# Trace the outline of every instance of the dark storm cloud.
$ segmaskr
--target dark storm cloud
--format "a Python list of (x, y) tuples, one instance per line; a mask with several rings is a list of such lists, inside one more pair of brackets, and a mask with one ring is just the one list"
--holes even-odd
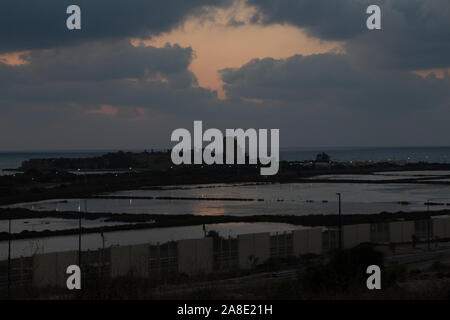
[(437, 68), (450, 68), (450, 1), (446, 0), (392, 0), (389, 6), (382, 7), (382, 32), (365, 32), (348, 41), (345, 49), (352, 58), (377, 67), (394, 68), (409, 70), (415, 70)]
[(135, 48), (128, 40), (107, 43), (90, 43), (67, 49), (31, 51), (32, 52), (20, 56), (27, 64), (12, 66), (0, 63), (0, 73), (7, 72), (9, 81), (25, 83), (29, 82), (66, 81), (74, 82), (108, 80), (126, 78), (149, 78), (160, 73), (168, 75), (175, 74), (186, 71), (193, 58), (193, 51), (190, 47), (184, 48), (177, 45), (167, 45), (161, 48), (140, 46)]
[[(203, 120), (206, 127), (229, 128), (280, 128), (283, 146), (316, 145), (359, 145), (448, 144), (448, 120), (450, 116), (450, 76), (441, 79), (431, 76), (425, 78), (412, 74), (409, 70), (450, 66), (449, 29), (449, 0), (411, 0), (369, 1), (382, 6), (382, 31), (368, 31), (365, 26), (367, 1), (349, 0), (249, 0), (260, 9), (250, 23), (287, 23), (303, 28), (315, 38), (344, 41), (345, 54), (331, 53), (307, 56), (296, 55), (285, 59), (256, 59), (238, 68), (223, 69), (221, 73), (228, 99), (219, 100), (215, 91), (199, 87), (195, 76), (189, 69), (196, 48), (168, 45), (162, 48), (133, 46), (124, 38), (146, 36), (169, 30), (206, 4), (223, 3), (228, 1), (185, 0), (153, 1), (123, 1), (5, 0), (0, 11), (0, 51), (32, 50), (23, 57), (27, 64), (12, 66), (0, 62), (0, 148), (106, 148), (168, 145), (171, 130), (182, 127), (191, 128), (193, 120)], [(65, 26), (65, 8), (74, 2), (82, 6), (83, 29), (80, 33), (66, 31)], [(101, 110), (101, 105), (113, 106), (112, 114), (88, 111)]]
[[(146, 0), (42, 0), (35, 1), (25, 0), (2, 0), (0, 14), (0, 52), (45, 48), (49, 48), (66, 45), (73, 45), (85, 41), (118, 39), (128, 37), (144, 37), (166, 31), (181, 23), (187, 16), (199, 10), (206, 5), (212, 5), (219, 6), (229, 4), (231, 0), (166, 0), (162, 1)], [(81, 6), (82, 30), (70, 31), (66, 29), (66, 8), (73, 4)]]
[[(341, 40), (346, 42), (344, 46), (348, 53), (354, 56), (354, 59), (366, 64), (375, 64), (379, 66), (391, 68), (422, 69), (445, 67), (450, 67), (450, 0), (377, 0), (373, 1), (365, 0), (275, 0), (249, 0), (249, 3), (259, 9), (262, 23), (268, 24), (275, 23), (287, 23), (304, 29), (312, 36), (326, 40)], [(366, 8), (372, 4), (378, 4), (381, 8), (382, 31), (369, 31), (366, 27)]]
[(369, 4), (376, 4), (380, 1), (358, 0), (320, 0), (322, 1), (313, 0), (248, 0), (249, 5), (253, 5), (259, 9), (262, 16), (259, 21), (266, 24), (279, 23), (286, 23), (304, 28), (313, 36), (329, 40), (343, 40), (354, 36), (365, 30), (365, 10)]
[(397, 112), (413, 108), (431, 108), (446, 104), (448, 106), (450, 95), (450, 78), (440, 79), (433, 77), (423, 78), (414, 74), (394, 70), (372, 69), (359, 68), (357, 64), (352, 63), (348, 56), (341, 54), (328, 53), (308, 56), (295, 55), (286, 59), (275, 60), (271, 58), (261, 59), (256, 59), (239, 68), (225, 69), (220, 72), (225, 84), (224, 88), (228, 96), (233, 98), (256, 99), (294, 103), (302, 108), (317, 105), (343, 106), (347, 108), (366, 108), (373, 109), (378, 112), (384, 112), (390, 109)]
[(161, 48), (149, 47), (134, 47), (127, 40), (111, 43), (91, 43), (72, 48), (64, 48), (40, 51), (35, 51), (23, 56), (27, 64), (12, 66), (0, 62), (0, 100), (3, 106), (20, 102), (49, 103), (64, 103), (83, 104), (87, 108), (101, 104), (158, 108), (173, 108), (173, 110), (180, 108), (180, 102), (193, 108), (201, 101), (215, 98), (217, 93), (198, 87), (196, 78), (188, 68), (193, 56), (192, 48), (183, 48), (177, 45), (167, 45)]
[[(443, 119), (449, 118), (449, 79), (424, 78), (399, 70), (372, 69), (362, 68), (345, 55), (331, 53), (307, 56), (296, 55), (285, 59), (256, 59), (240, 67), (221, 71), (229, 99), (219, 100), (215, 92), (198, 86), (195, 76), (188, 69), (193, 53), (192, 49), (174, 45), (161, 48), (132, 46), (126, 40), (112, 43), (92, 43), (74, 47), (32, 52), (25, 57), (27, 64), (19, 66), (0, 65), (0, 124), (3, 132), (2, 145), (16, 148), (15, 141), (19, 141), (24, 148), (32, 146), (65, 146), (75, 148), (114, 146), (164, 146), (169, 144), (171, 130), (181, 127), (191, 128), (193, 120), (204, 120), (205, 127), (228, 128), (280, 128), (282, 145), (355, 145), (404, 144), (412, 140), (424, 143), (442, 143), (442, 134), (447, 126)], [(117, 112), (113, 115), (89, 113), (88, 111), (99, 110), (101, 105), (113, 106)], [(15, 132), (14, 138), (9, 138), (8, 132)], [(94, 134), (100, 128), (102, 134)]]

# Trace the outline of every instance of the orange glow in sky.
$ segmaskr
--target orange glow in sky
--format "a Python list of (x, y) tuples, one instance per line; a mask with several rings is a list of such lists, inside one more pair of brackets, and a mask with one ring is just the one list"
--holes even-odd
[(437, 68), (439, 69), (434, 69), (420, 70), (414, 71), (412, 72), (423, 77), (426, 77), (432, 74), (438, 78), (440, 78), (442, 79), (449, 75), (450, 75), (450, 68), (446, 69), (447, 68)]
[(28, 52), (12, 52), (14, 53), (9, 53), (1, 54), (0, 57), (0, 62), (10, 65), (12, 65), (14, 66), (26, 64), (27, 62), (20, 57)]
[[(199, 86), (217, 90), (221, 99), (225, 96), (222, 90), (222, 82), (217, 71), (224, 68), (239, 67), (255, 58), (284, 58), (297, 54), (308, 55), (333, 51), (343, 52), (340, 42), (323, 41), (309, 37), (300, 29), (286, 25), (273, 25), (267, 26), (246, 24), (235, 26), (227, 25), (227, 16), (236, 16), (236, 8), (227, 10), (216, 10), (211, 20), (192, 18), (186, 21), (183, 26), (149, 40), (135, 39), (131, 42), (135, 45), (149, 45), (161, 47), (168, 43), (176, 43), (184, 47), (192, 47), (195, 53), (195, 57), (189, 69), (198, 77)], [(245, 20), (245, 13), (251, 14), (251, 9), (246, 8), (240, 11), (243, 20)]]
[(107, 105), (100, 105), (98, 109), (95, 109), (89, 110), (85, 113), (89, 114), (100, 115), (115, 116), (118, 112), (118, 108), (113, 106)]

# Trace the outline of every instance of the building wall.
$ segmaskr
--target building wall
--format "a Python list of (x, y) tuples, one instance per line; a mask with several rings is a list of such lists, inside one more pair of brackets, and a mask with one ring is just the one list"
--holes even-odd
[(293, 236), (291, 232), (284, 232), (282, 233), (278, 233), (270, 236), (270, 257), (276, 259), (284, 258), (293, 256)]
[(129, 252), (130, 250), (129, 246), (115, 246), (111, 248), (110, 261), (111, 268), (110, 266), (111, 277), (116, 277), (123, 276), (129, 273), (131, 269)]
[(256, 234), (246, 234), (238, 236), (238, 255), (239, 267), (242, 269), (248, 269), (252, 268), (256, 264), (262, 264), (270, 258), (270, 233), (258, 233)]
[(351, 248), (356, 246), (362, 243), (369, 242), (371, 239), (370, 224), (360, 224), (356, 225), (347, 225), (343, 226), (343, 248)]
[(312, 253), (317, 254), (322, 254), (323, 245), (322, 228), (311, 228), (309, 229), (297, 230), (293, 231), (293, 250), (294, 256), (298, 256), (304, 254)]
[[(213, 238), (183, 240), (152, 246), (146, 244), (129, 246), (114, 246), (106, 250), (110, 276), (115, 277), (122, 276), (132, 273), (137, 276), (144, 277), (169, 277), (178, 272), (190, 275), (205, 274), (220, 270), (249, 269), (255, 265), (264, 263), (271, 257), (280, 258), (292, 255), (297, 256), (310, 253), (321, 254), (324, 249), (336, 248), (337, 230), (331, 229), (325, 231), (320, 228), (308, 228), (274, 236), (264, 233), (239, 235), (237, 239), (219, 240), (215, 242)], [(402, 243), (411, 242), (412, 236), (417, 230), (417, 224), (413, 221), (399, 221), (390, 223), (349, 225), (343, 227), (343, 242), (344, 248), (350, 248), (364, 242), (381, 242), (374, 240), (381, 239), (393, 243)], [(66, 270), (69, 265), (78, 264), (78, 251), (65, 252), (36, 255), (30, 259), (28, 266), (29, 273), (32, 274), (33, 284), (39, 287), (51, 286), (58, 287), (65, 287), (67, 277)], [(434, 236), (442, 238), (450, 238), (450, 217), (433, 217), (432, 222)], [(95, 265), (104, 260), (98, 252), (92, 252), (89, 260), (85, 252), (84, 264)]]
[(428, 233), (430, 230), (431, 235), (433, 234), (432, 227), (433, 226), (429, 225), (430, 223), (432, 224), (429, 219), (424, 219), (420, 220), (416, 220), (414, 221), (415, 229), (414, 234), (420, 239), (427, 239), (428, 237)]
[(214, 240), (214, 260), (213, 271), (224, 271), (237, 270), (239, 269), (238, 252), (238, 239), (229, 237), (231, 238), (225, 239), (220, 238)]
[(141, 277), (149, 277), (149, 244), (142, 244), (140, 245), (136, 245), (130, 246), (130, 258), (131, 272), (135, 275)]
[(132, 272), (134, 276), (147, 277), (149, 274), (149, 245), (145, 244), (140, 245), (126, 246), (117, 246), (111, 247), (110, 260), (110, 270), (112, 278), (126, 275)]
[(415, 232), (415, 228), (414, 221), (399, 221), (395, 222), (391, 222), (389, 226), (389, 235), (390, 233), (389, 239), (390, 243), (398, 243), (411, 242), (412, 240), (412, 236)]
[(70, 251), (68, 252), (64, 252), (35, 255), (33, 258), (33, 285), (40, 287), (52, 286), (61, 288), (66, 287), (66, 281), (68, 276), (66, 272), (68, 266), (78, 264), (78, 251)]
[(164, 280), (171, 278), (173, 274), (178, 274), (178, 245), (176, 241), (171, 241), (161, 244), (151, 245), (149, 246), (150, 252), (149, 271), (150, 275), (150, 279), (155, 281)]
[(178, 269), (179, 273), (184, 273), (188, 275), (193, 275), (205, 273), (211, 273), (213, 270), (213, 240), (210, 236), (209, 238), (182, 240), (178, 241)]
[(337, 229), (331, 228), (325, 228), (322, 233), (322, 250), (325, 252), (331, 251), (338, 248), (339, 246), (338, 241), (339, 243), (339, 232)]
[(450, 238), (450, 217), (433, 217), (432, 220), (433, 235), (436, 237), (443, 238)]
[(382, 222), (378, 223), (372, 223), (370, 226), (371, 230), (370, 241), (374, 243), (389, 243), (390, 233), (389, 229), (390, 225), (389, 223), (385, 222)]

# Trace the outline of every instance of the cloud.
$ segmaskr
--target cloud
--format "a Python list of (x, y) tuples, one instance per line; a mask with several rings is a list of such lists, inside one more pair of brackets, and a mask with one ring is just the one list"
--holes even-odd
[(253, 60), (239, 68), (224, 69), (220, 71), (227, 96), (236, 99), (257, 99), (274, 103), (280, 102), (293, 103), (297, 104), (299, 108), (312, 108), (318, 105), (336, 107), (373, 109), (382, 112), (388, 110), (394, 110), (398, 112), (414, 108), (432, 108), (444, 105), (449, 106), (450, 96), (450, 76), (441, 79), (431, 76), (423, 78), (415, 74), (393, 70), (361, 68), (351, 60), (349, 56), (344, 54), (327, 53), (307, 56), (297, 55), (284, 59), (277, 59), (269, 58)]
[(101, 115), (109, 116), (113, 116), (117, 115), (118, 111), (118, 108), (113, 106), (105, 105), (99, 105), (101, 106), (97, 109), (92, 109), (87, 111), (86, 114)]
[[(118, 0), (41, 0), (37, 1), (21, 0), (2, 0), (0, 15), (0, 52), (17, 51), (33, 49), (51, 48), (63, 46), (72, 46), (85, 42), (103, 40), (114, 40), (132, 37), (146, 37), (166, 31), (178, 25), (191, 14), (197, 14), (206, 6), (222, 6), (230, 4), (230, 0), (173, 0), (157, 1), (135, 0), (122, 1)], [(81, 7), (82, 29), (78, 31), (69, 31), (66, 27), (66, 8), (73, 3)]]
[(127, 40), (107, 43), (95, 43), (83, 44), (69, 49), (47, 50), (36, 50), (22, 55), (21, 59), (27, 63), (19, 65), (10, 65), (0, 64), (0, 72), (14, 73), (14, 79), (21, 82), (45, 81), (58, 81), (83, 82), (129, 78), (136, 79), (144, 79), (154, 77), (163, 74), (169, 77), (178, 73), (186, 71), (193, 57), (193, 50), (189, 47), (183, 48), (177, 45), (167, 45), (161, 48), (151, 47), (135, 47)]
[[(450, 76), (442, 72), (440, 78), (428, 73), (417, 74), (410, 71), (431, 68), (443, 68), (449, 64), (448, 1), (425, 2), (420, 0), (382, 1), (382, 31), (368, 31), (365, 27), (365, 1), (321, 1), (295, 0), (249, 1), (257, 9), (255, 18), (245, 22), (252, 24), (264, 23), (269, 29), (272, 24), (285, 23), (301, 28), (317, 39), (340, 40), (344, 46), (343, 52), (302, 55), (288, 53), (286, 58), (270, 58), (254, 59), (235, 68), (225, 68), (219, 72), (228, 100), (219, 100), (216, 91), (201, 87), (191, 70), (196, 47), (191, 48), (187, 40), (183, 45), (133, 46), (128, 39), (158, 34), (178, 26), (191, 14), (200, 15), (204, 4), (224, 4), (228, 1), (143, 1), (127, 2), (99, 0), (81, 3), (84, 22), (82, 33), (69, 33), (54, 24), (65, 26), (65, 1), (6, 1), (0, 14), (0, 51), (24, 50), (19, 59), (16, 54), (0, 61), (0, 145), (4, 148), (125, 148), (169, 146), (170, 131), (182, 127), (191, 128), (193, 120), (203, 120), (205, 127), (228, 128), (280, 128), (282, 146), (446, 144), (450, 106)], [(60, 21), (54, 20), (55, 12), (63, 14)]]
[[(265, 24), (286, 23), (305, 29), (311, 36), (326, 40), (339, 40), (346, 41), (344, 47), (354, 60), (367, 65), (376, 65), (380, 67), (413, 70), (450, 67), (450, 2), (446, 0), (373, 0), (326, 0), (322, 1), (308, 0), (248, 0), (249, 4), (259, 9), (260, 22)], [(374, 3), (381, 7), (382, 31), (369, 31), (366, 27), (366, 7)]]
[(8, 65), (0, 62), (0, 86), (1, 101), (14, 103), (21, 102), (48, 103), (69, 103), (83, 105), (90, 109), (94, 106), (102, 105), (119, 106), (143, 106), (151, 108), (181, 108), (179, 101), (193, 104), (204, 99), (212, 99), (216, 97), (216, 92), (198, 87), (196, 78), (188, 68), (192, 60), (194, 53), (190, 47), (183, 48), (177, 45), (167, 45), (161, 48), (140, 46), (135, 48), (129, 41), (122, 40), (117, 42), (109, 43), (95, 43), (85, 44), (72, 48), (33, 51), (21, 57), (28, 63), (20, 65)]
[(380, 1), (358, 0), (324, 0), (322, 1), (310, 0), (248, 0), (248, 4), (259, 9), (260, 18), (255, 20), (264, 24), (287, 23), (307, 30), (311, 36), (329, 40), (344, 40), (352, 37), (364, 31), (366, 27), (365, 22), (365, 10), (369, 4), (374, 4)]
[(220, 72), (228, 99), (219, 100), (216, 92), (198, 86), (196, 78), (189, 69), (194, 53), (191, 48), (172, 45), (161, 47), (135, 47), (127, 41), (83, 44), (76, 47), (34, 51), (22, 56), (26, 63), (12, 66), (0, 62), (0, 107), (1, 141), (3, 148), (108, 148), (169, 147), (170, 131), (181, 127), (190, 128), (194, 120), (203, 120), (205, 127), (226, 128), (280, 128), (282, 146), (407, 144), (413, 141), (424, 144), (442, 143), (449, 115), (449, 75), (439, 78), (431, 76), (424, 77), (401, 70), (370, 69), (353, 62), (348, 54), (325, 53), (306, 56), (296, 55), (283, 59), (255, 59), (237, 68), (224, 69)]

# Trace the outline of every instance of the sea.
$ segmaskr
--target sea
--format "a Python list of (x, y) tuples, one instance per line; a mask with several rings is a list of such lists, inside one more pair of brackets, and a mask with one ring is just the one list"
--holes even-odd
[[(417, 162), (440, 163), (450, 163), (450, 146), (442, 147), (312, 147), (280, 148), (280, 159), (290, 161), (305, 161), (315, 159), (316, 155), (323, 152), (327, 153), (333, 161), (344, 162), (371, 161), (375, 162), (388, 161), (413, 163)], [(109, 152), (115, 152), (119, 150), (68, 150), (64, 151), (0, 151), (0, 175), (9, 174), (11, 171), (2, 171), (5, 169), (14, 169), (19, 167), (23, 161), (35, 158), (87, 158), (100, 156)], [(122, 150), (125, 151), (142, 152), (143, 150)]]

